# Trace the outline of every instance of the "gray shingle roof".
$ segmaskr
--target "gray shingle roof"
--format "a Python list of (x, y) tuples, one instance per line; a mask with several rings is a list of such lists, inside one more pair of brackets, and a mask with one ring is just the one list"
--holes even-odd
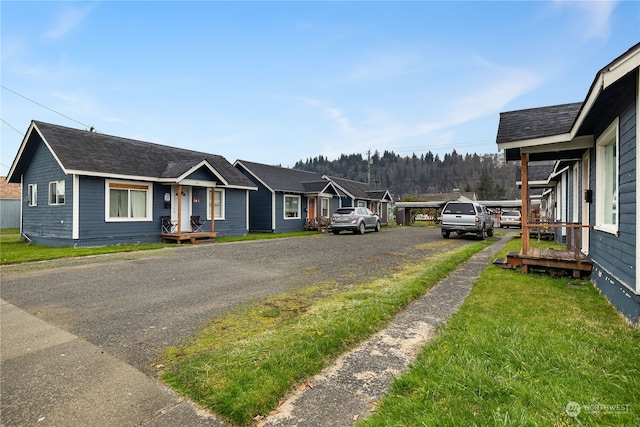
[(327, 182), (323, 180), (321, 175), (313, 172), (287, 168), (263, 164), (242, 160), (235, 162), (240, 165), (257, 177), (274, 191), (279, 192), (287, 192), (303, 194), (310, 192), (318, 191), (318, 186), (322, 185), (322, 189), (327, 186)]
[[(46, 123), (33, 120), (34, 125), (52, 150), (64, 169), (90, 175), (128, 176), (146, 178), (177, 178), (205, 159), (230, 186), (256, 188), (253, 183), (222, 156), (113, 136)], [(16, 168), (26, 167), (26, 158)], [(36, 133), (32, 132), (31, 138), (35, 138)]]
[(574, 103), (520, 110), (500, 113), (500, 118), (496, 142), (501, 143), (538, 138), (566, 133), (570, 131), (573, 124), (582, 106), (582, 102)]
[[(334, 183), (356, 199), (367, 200), (380, 200), (387, 192), (383, 190), (378, 190), (372, 189), (369, 184), (365, 183), (337, 177), (327, 176), (327, 178), (334, 182)], [(382, 191), (382, 196), (379, 192)]]

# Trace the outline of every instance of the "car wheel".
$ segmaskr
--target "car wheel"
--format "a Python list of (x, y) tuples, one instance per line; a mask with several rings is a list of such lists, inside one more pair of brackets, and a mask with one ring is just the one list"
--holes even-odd
[(485, 238), (485, 229), (483, 228), (479, 231), (478, 236), (478, 237), (480, 240), (484, 240)]
[(332, 230), (333, 234), (338, 235), (340, 232), (340, 230)]
[(365, 234), (365, 226), (364, 222), (361, 222), (358, 226), (358, 233), (362, 235)]
[(490, 237), (492, 237), (494, 234), (494, 230), (495, 229), (491, 228), (487, 231), (487, 236)]
[(375, 232), (379, 232), (381, 228), (381, 224), (379, 220), (378, 222), (377, 220), (375, 228)]
[(442, 234), (443, 238), (447, 239), (450, 238), (450, 231), (442, 231)]

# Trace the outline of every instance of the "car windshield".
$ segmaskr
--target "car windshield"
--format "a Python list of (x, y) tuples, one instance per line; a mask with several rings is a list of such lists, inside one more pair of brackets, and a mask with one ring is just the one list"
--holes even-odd
[(505, 216), (513, 216), (518, 217), (520, 216), (519, 212), (503, 212), (502, 215)]

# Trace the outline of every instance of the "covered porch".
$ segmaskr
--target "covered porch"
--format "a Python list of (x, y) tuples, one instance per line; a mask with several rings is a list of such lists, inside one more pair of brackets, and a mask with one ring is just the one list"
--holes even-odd
[[(171, 216), (165, 216), (161, 217), (161, 237), (163, 242), (174, 242), (179, 244), (185, 241), (195, 244), (204, 241), (212, 241), (216, 238), (214, 214), (215, 210), (215, 194), (213, 185), (202, 184), (198, 186), (192, 185), (183, 185), (183, 183), (179, 183), (171, 186), (171, 192), (164, 195), (164, 203), (171, 205)], [(208, 198), (210, 203), (211, 220), (206, 219), (208, 215), (194, 215), (194, 205), (199, 204), (202, 197), (206, 202)], [(205, 194), (211, 193), (211, 197), (204, 197), (200, 196), (204, 189)]]
[[(497, 142), (499, 149), (504, 149), (506, 161), (521, 161), (522, 224), (521, 249), (519, 253), (510, 253), (503, 262), (506, 267), (521, 267), (523, 274), (538, 269), (557, 269), (570, 271), (574, 277), (578, 277), (584, 272), (589, 273), (592, 268), (592, 261), (587, 257), (589, 240), (589, 198), (581, 196), (589, 187), (588, 169), (584, 164), (589, 162), (589, 151), (594, 145), (593, 136), (572, 134), (571, 127), (580, 110), (581, 104), (577, 103), (542, 108), (501, 113)], [(544, 217), (535, 217), (531, 208), (530, 187), (548, 187), (554, 194), (554, 204)], [(561, 164), (563, 168), (552, 170), (545, 185), (539, 185), (535, 181), (530, 183), (529, 162), (555, 162), (556, 166)], [(565, 248), (544, 248), (531, 246), (530, 238), (550, 233), (558, 242), (567, 243)], [(565, 165), (576, 165), (572, 169)]]

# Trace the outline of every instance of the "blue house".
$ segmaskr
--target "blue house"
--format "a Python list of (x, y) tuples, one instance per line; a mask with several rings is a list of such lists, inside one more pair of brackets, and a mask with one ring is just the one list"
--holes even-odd
[(341, 207), (360, 206), (368, 208), (380, 216), (382, 224), (388, 224), (388, 211), (387, 206), (392, 200), (388, 191), (372, 189), (368, 184), (345, 179), (326, 176), (313, 172), (268, 165), (242, 160), (237, 160), (234, 165), (258, 187), (258, 191), (250, 194), (250, 230), (277, 233), (303, 230), (306, 225), (327, 222), (334, 211)]
[(383, 225), (387, 225), (389, 221), (389, 204), (394, 202), (388, 190), (373, 189), (369, 184), (351, 180), (324, 175), (323, 178), (332, 182), (339, 191), (340, 203), (340, 207), (366, 207), (379, 216)]
[[(522, 202), (529, 202), (527, 169), (530, 162), (555, 161), (555, 167), (548, 180), (553, 193), (549, 199), (554, 221), (561, 230), (556, 234), (561, 241), (571, 240), (579, 245), (580, 256), (586, 256), (592, 264), (590, 275), (591, 281), (622, 314), (633, 323), (640, 323), (640, 254), (637, 249), (640, 242), (640, 195), (637, 178), (640, 167), (638, 152), (638, 130), (640, 126), (640, 42), (605, 66), (598, 72), (583, 102), (514, 111), (501, 113), (497, 137), (498, 148), (504, 150), (506, 159), (522, 162)], [(523, 233), (529, 234), (524, 215), (529, 213), (523, 204)], [(523, 250), (526, 254), (527, 239), (523, 239)]]
[(339, 207), (338, 191), (332, 182), (323, 179), (321, 175), (313, 172), (268, 165), (238, 159), (233, 165), (248, 178), (259, 190), (250, 194), (249, 230), (257, 232), (266, 232), (279, 233), (303, 230), (309, 224), (319, 224), (322, 220), (326, 221), (334, 210)]
[(164, 240), (180, 241), (231, 235), (246, 235), (249, 227), (249, 193), (258, 188), (222, 156), (166, 146), (50, 124), (32, 120), (7, 177), (8, 182), (22, 184), (21, 232), (29, 241), (54, 246), (89, 246), (157, 242)]

